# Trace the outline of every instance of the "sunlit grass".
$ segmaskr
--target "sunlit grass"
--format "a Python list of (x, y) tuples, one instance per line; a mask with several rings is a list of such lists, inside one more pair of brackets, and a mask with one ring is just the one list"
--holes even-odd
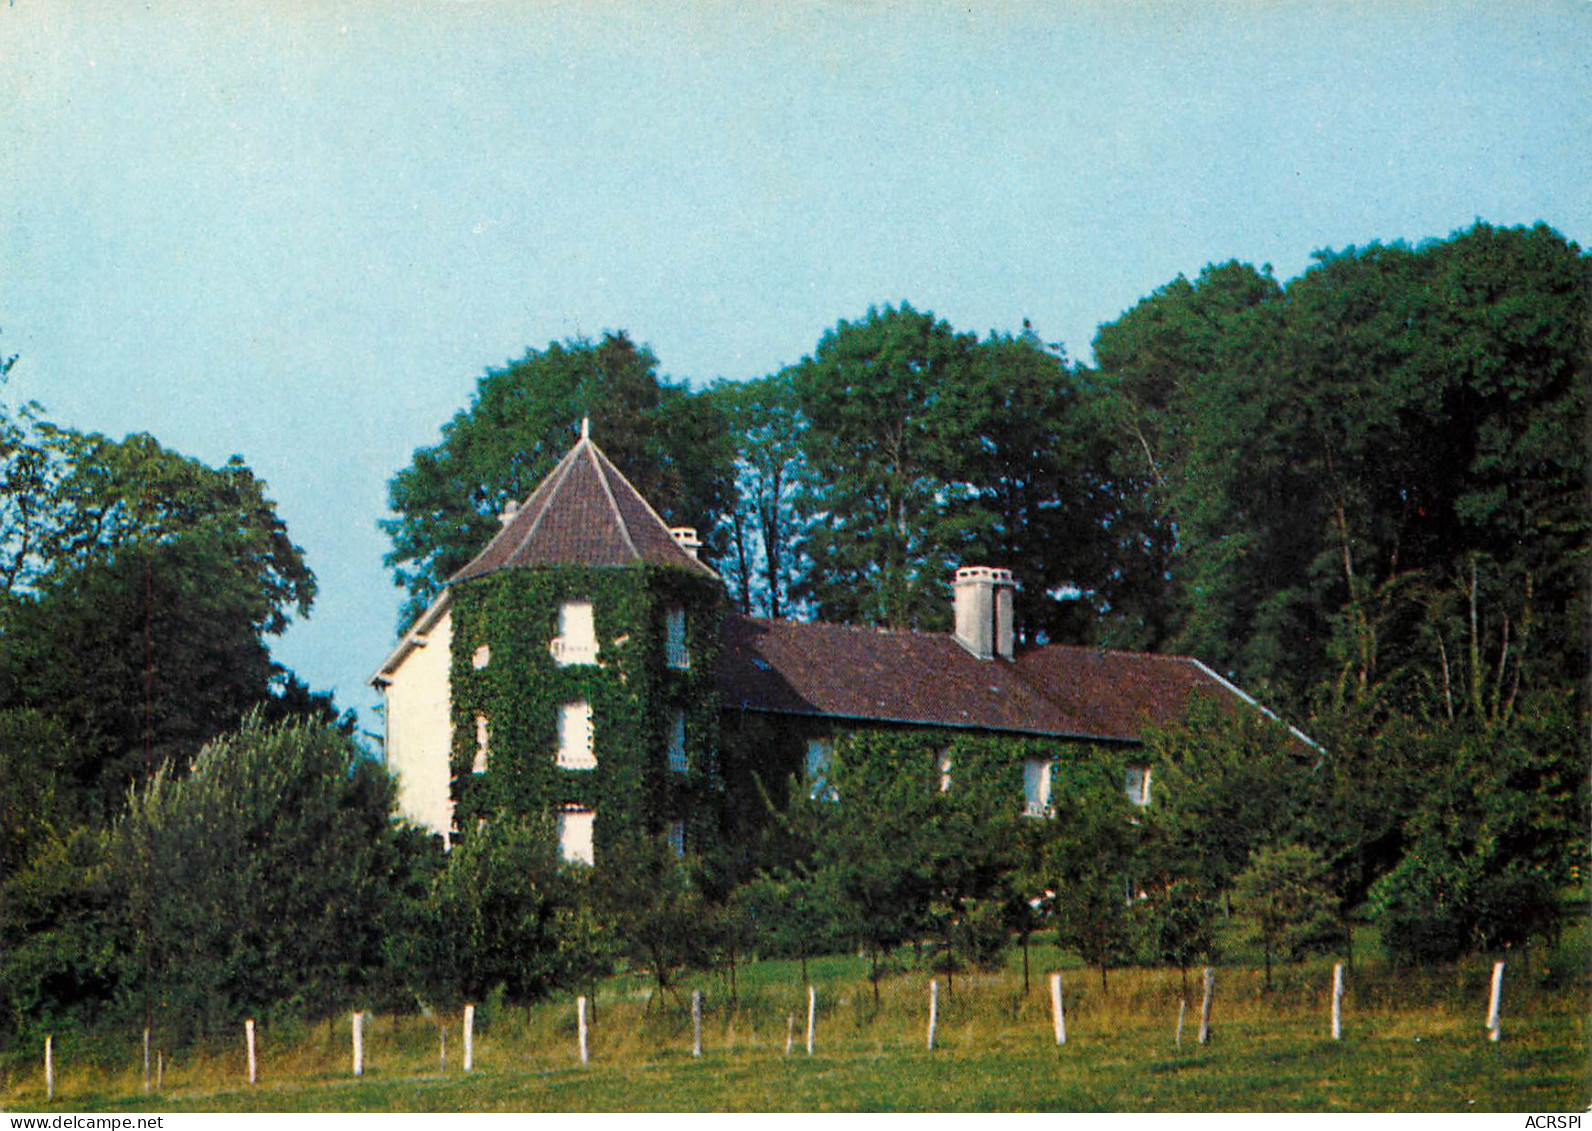
[[(241, 1026), (235, 1040), (191, 1050), (168, 1061), (160, 1094), (144, 1097), (135, 1041), (127, 1041), (125, 1071), (59, 1059), (57, 1097), (47, 1106), (40, 1072), (14, 1074), (3, 1102), (11, 1109), (97, 1110), (1508, 1110), (1585, 1108), (1589, 1101), (1586, 941), (1581, 929), (1552, 957), (1512, 963), (1505, 985), (1504, 1040), (1491, 1044), (1484, 1029), (1489, 961), (1482, 957), (1452, 968), (1400, 972), (1364, 959), (1349, 972), (1342, 1042), (1329, 1038), (1331, 963), (1277, 967), (1269, 993), (1258, 965), (1235, 961), (1217, 968), (1213, 1043), (1197, 1045), (1199, 972), (1192, 972), (1181, 1047), (1174, 1042), (1181, 985), (1177, 970), (1118, 969), (1103, 989), (1097, 972), (1046, 946), (1034, 947), (1030, 993), (1023, 994), (1020, 956), (1015, 951), (1002, 971), (942, 978), (936, 1049), (926, 1049), (928, 977), (905, 951), (875, 1000), (863, 960), (832, 955), (807, 964), (818, 995), (815, 1056), (804, 1054), (806, 995), (797, 962), (773, 959), (740, 968), (733, 1003), (723, 974), (703, 975), (660, 1001), (645, 976), (618, 976), (603, 983), (595, 997), (588, 1067), (579, 1065), (573, 997), (520, 1008), (481, 1003), (475, 1042), (475, 1072), (462, 1073), (459, 1016), (366, 1015), (366, 1076), (351, 1077), (350, 1018), (260, 1032), (261, 1082), (247, 1086)], [(1054, 1045), (1045, 977), (1063, 969), (1068, 1044)], [(690, 989), (704, 992), (704, 1057), (691, 1059)], [(785, 1056), (788, 1019), (794, 1017), (794, 1054)], [(439, 1059), (439, 1036), (447, 1028), (447, 1063)]]

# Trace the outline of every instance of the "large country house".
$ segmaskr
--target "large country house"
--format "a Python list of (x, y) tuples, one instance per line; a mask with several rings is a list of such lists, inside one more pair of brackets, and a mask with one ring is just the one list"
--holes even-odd
[[(835, 737), (858, 728), (893, 728), (952, 739), (969, 733), (1022, 739), (1022, 791), (1011, 802), (1033, 817), (1048, 813), (1054, 760), (1108, 749), (1126, 770), (1125, 788), (1135, 805), (1152, 800), (1152, 765), (1142, 752), (1145, 728), (1174, 720), (1197, 691), (1253, 707), (1253, 701), (1196, 659), (1055, 645), (1014, 647), (1011, 572), (979, 565), (959, 569), (954, 580), (954, 632), (937, 633), (748, 618), (729, 611), (718, 576), (698, 558), (695, 530), (668, 527), (583, 430), (581, 438), (526, 501), (501, 515), (502, 530), (455, 576), (372, 677), (386, 700), (386, 761), (399, 780), (401, 812), (411, 821), (452, 839), (497, 812), (545, 813), (552, 819), (564, 858), (594, 863), (608, 838), (627, 828), (662, 834), (681, 852), (701, 838), (743, 830), (793, 780), (820, 794)], [(942, 754), (938, 788), (951, 789), (955, 769)]]

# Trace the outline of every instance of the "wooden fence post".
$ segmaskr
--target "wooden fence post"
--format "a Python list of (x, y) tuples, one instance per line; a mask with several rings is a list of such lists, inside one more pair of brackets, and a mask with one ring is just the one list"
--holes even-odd
[(352, 1069), (354, 1077), (361, 1077), (363, 1073), (363, 1012), (355, 1011), (352, 1015)]
[(815, 987), (808, 985), (808, 1006), (806, 1036), (806, 1052), (808, 1056), (813, 1056), (816, 997)]
[(938, 989), (937, 979), (931, 979), (927, 1043), (927, 1047), (931, 1052), (934, 1048), (937, 1017)]
[(157, 1091), (163, 1090), (163, 1050), (157, 1050), (156, 1055), (156, 1082), (155, 1086)]
[(1203, 977), (1203, 997), (1198, 1042), (1202, 1045), (1207, 1044), (1210, 1038), (1210, 1018), (1213, 998), (1214, 978), (1213, 968), (1205, 967)]
[(788, 1014), (787, 1019), (787, 1037), (785, 1045), (784, 1055), (788, 1058), (791, 1054), (793, 1046), (794, 1032), (794, 1014)]
[(1063, 1005), (1061, 973), (1055, 972), (1050, 975), (1050, 985), (1054, 1035), (1056, 1044), (1060, 1046), (1065, 1044), (1066, 1036)]
[(693, 1044), (693, 1058), (701, 1058), (701, 990), (694, 990), (692, 998)]
[(142, 1045), (143, 1053), (143, 1090), (147, 1095), (151, 1090), (151, 1036), (149, 1027), (144, 1027)]
[(251, 1086), (257, 1083), (257, 1065), (255, 1035), (255, 1020), (247, 1019), (245, 1024), (248, 1068), (248, 1082)]
[(439, 1070), (445, 1072), (446, 1070), (446, 1026), (442, 1024), (439, 1028)]
[(1487, 1020), (1490, 1041), (1495, 1042), (1500, 1041), (1501, 988), (1505, 964), (1503, 961), (1497, 961), (1493, 968)]
[(467, 1073), (473, 1070), (473, 1029), (475, 1008), (473, 1004), (466, 1004), (464, 1008), (463, 1023), (463, 1044), (462, 1063), (463, 1071)]
[(47, 1099), (53, 1099), (54, 1085), (53, 1046), (53, 1035), (47, 1035), (44, 1048), (44, 1056), (45, 1078), (47, 1093)]
[(1341, 1005), (1343, 989), (1343, 963), (1335, 963), (1333, 977), (1333, 990), (1331, 1020), (1331, 1030), (1332, 1040), (1341, 1040)]
[(1184, 1021), (1184, 1016), (1186, 1008), (1186, 999), (1180, 999), (1177, 1024), (1175, 1036), (1175, 1047), (1180, 1048), (1181, 1044), (1181, 1037)]
[(589, 1063), (587, 1020), (586, 1010), (587, 998), (582, 995), (577, 998), (579, 1060), (583, 1066)]

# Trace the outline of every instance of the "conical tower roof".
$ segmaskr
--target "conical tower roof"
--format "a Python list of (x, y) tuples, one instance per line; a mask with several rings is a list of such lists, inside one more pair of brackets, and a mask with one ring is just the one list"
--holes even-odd
[(662, 519), (592, 440), (583, 421), (582, 436), (479, 555), (449, 579), (452, 584), (507, 568), (560, 565), (623, 566), (640, 562), (681, 568), (717, 578), (711, 569), (681, 548)]

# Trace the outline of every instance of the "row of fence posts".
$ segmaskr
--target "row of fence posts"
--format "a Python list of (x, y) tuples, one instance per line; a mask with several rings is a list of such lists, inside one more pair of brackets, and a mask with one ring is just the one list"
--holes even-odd
[[(1498, 960), (1492, 969), (1486, 1025), (1490, 1041), (1500, 1041), (1501, 992), (1505, 963)], [(1061, 973), (1051, 973), (1049, 981), (1054, 1039), (1058, 1047), (1066, 1044), (1066, 1032)], [(1210, 1042), (1215, 979), (1212, 967), (1204, 968), (1198, 1044)], [(1334, 964), (1331, 1010), (1331, 1039), (1340, 1041), (1342, 1032), (1343, 963)], [(462, 1031), (462, 1066), (465, 1073), (474, 1069), (474, 1004), (464, 1005)], [(364, 1012), (352, 1012), (352, 1075), (362, 1077), (364, 1070)], [(581, 1065), (589, 1064), (587, 997), (577, 996), (577, 1039)], [(244, 1021), (248, 1084), (258, 1083), (258, 1064), (254, 1019)], [(692, 1058), (702, 1057), (702, 992), (692, 991)], [(938, 979), (930, 979), (927, 1048), (934, 1050), (939, 1009)], [(816, 1014), (816, 988), (809, 985), (804, 1049), (809, 1057), (813, 1055)], [(44, 1065), (47, 1096), (53, 1100), (55, 1081), (53, 1035), (47, 1035), (44, 1044)], [(147, 1094), (151, 1089), (151, 1036), (148, 1028), (143, 1031), (143, 1088)], [(796, 1014), (788, 1014), (784, 1055), (789, 1058), (794, 1048)], [(157, 1091), (163, 1082), (163, 1052), (156, 1050), (153, 1063), (154, 1087)], [(1180, 998), (1174, 1042), (1180, 1048), (1187, 1000)], [(440, 1028), (439, 1068), (447, 1069), (447, 1028)]]

